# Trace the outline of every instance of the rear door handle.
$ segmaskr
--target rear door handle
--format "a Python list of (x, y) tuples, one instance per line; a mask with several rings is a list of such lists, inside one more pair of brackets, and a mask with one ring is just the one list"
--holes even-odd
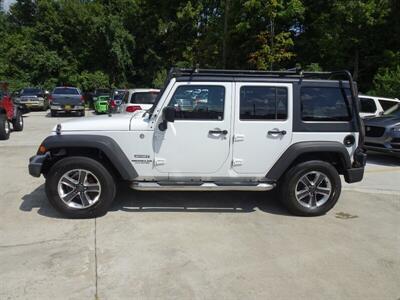
[(209, 130), (209, 134), (221, 134), (225, 135), (229, 132), (226, 130)]
[(281, 131), (277, 130), (271, 130), (273, 131), (268, 131), (268, 135), (286, 135), (287, 132), (284, 130)]

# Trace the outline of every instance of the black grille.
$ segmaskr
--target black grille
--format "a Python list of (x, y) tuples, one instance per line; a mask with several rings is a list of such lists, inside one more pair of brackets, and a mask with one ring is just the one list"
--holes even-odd
[(385, 127), (367, 126), (365, 128), (366, 136), (371, 137), (380, 137), (384, 134), (385, 130)]

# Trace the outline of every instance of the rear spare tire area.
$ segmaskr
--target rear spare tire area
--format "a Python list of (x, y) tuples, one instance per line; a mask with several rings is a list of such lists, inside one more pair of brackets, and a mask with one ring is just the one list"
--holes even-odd
[(324, 214), (334, 207), (341, 193), (341, 182), (339, 174), (333, 165), (327, 162), (315, 160), (301, 163), (294, 166), (285, 174), (281, 183), (281, 198), (283, 203), (291, 213), (301, 216), (319, 216)]
[(115, 181), (113, 177), (101, 163), (88, 157), (75, 156), (61, 159), (52, 166), (46, 177), (46, 193), (49, 201), (55, 209), (68, 218), (90, 218), (102, 216), (106, 214), (114, 199), (116, 190)]

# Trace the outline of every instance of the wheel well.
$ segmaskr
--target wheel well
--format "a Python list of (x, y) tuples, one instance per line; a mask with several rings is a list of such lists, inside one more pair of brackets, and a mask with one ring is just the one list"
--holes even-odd
[(288, 170), (294, 166), (300, 163), (313, 160), (319, 160), (327, 162), (331, 164), (335, 167), (339, 174), (343, 175), (344, 174), (346, 169), (347, 169), (345, 160), (343, 158), (340, 153), (336, 152), (312, 152), (308, 153), (304, 153), (298, 156), (291, 164), (288, 169)]
[(99, 162), (113, 175), (115, 179), (122, 179), (120, 172), (115, 167), (111, 161), (104, 152), (99, 149), (95, 148), (85, 147), (66, 147), (68, 148), (62, 147), (64, 148), (53, 148), (49, 150), (51, 154), (51, 159), (47, 160), (43, 166), (42, 172), (46, 175), (50, 169), (52, 165), (63, 158), (75, 156), (81, 156), (91, 158)]

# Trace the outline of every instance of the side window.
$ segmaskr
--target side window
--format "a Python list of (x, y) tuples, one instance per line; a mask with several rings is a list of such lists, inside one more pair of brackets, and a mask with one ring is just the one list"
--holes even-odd
[(282, 87), (250, 86), (243, 86), (240, 90), (240, 120), (283, 120), (287, 119), (288, 101), (288, 93), (287, 88)]
[(360, 109), (362, 113), (375, 113), (377, 109), (376, 105), (373, 99), (369, 98), (359, 98), (360, 100), (361, 107)]
[(379, 103), (380, 103), (384, 111), (388, 110), (397, 104), (398, 103), (393, 101), (383, 100), (379, 99)]
[(225, 90), (224, 86), (187, 85), (189, 86), (179, 86), (172, 97), (168, 106), (175, 108), (175, 120), (223, 120), (224, 114)]
[(301, 108), (302, 120), (307, 121), (347, 121), (351, 120), (351, 112), (348, 100), (349, 91), (338, 88), (326, 87), (303, 87), (301, 90)]

